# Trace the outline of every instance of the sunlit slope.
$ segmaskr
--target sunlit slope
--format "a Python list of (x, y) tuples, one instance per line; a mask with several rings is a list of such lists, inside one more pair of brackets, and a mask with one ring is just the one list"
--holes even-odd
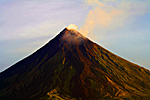
[(97, 100), (98, 99), (114, 99), (119, 100), (124, 99), (139, 100), (143, 99), (144, 100), (150, 100), (150, 72), (146, 69), (132, 63), (113, 54), (107, 50), (100, 46), (94, 43), (85, 37), (75, 30), (69, 29), (65, 29), (48, 43), (46, 45), (30, 56), (14, 65), (0, 74), (0, 100), (32, 100), (65, 99), (77, 99), (77, 100), (81, 99), (86, 100), (93, 99)]

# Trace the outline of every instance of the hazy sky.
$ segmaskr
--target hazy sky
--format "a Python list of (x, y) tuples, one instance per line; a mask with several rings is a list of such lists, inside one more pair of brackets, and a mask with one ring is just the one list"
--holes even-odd
[(51, 39), (57, 35), (62, 29), (66, 27), (70, 24), (76, 24), (79, 30), (89, 38), (95, 42), (109, 50), (114, 53), (126, 59), (142, 66), (150, 70), (150, 9), (150, 0), (0, 0), (0, 72), (7, 68), (24, 58), (31, 54), (35, 51), (41, 47)]

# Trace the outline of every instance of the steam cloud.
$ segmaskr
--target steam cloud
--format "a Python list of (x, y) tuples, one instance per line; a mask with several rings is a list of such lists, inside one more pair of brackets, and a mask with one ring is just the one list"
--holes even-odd
[(98, 1), (99, 0), (92, 0), (94, 1), (90, 0), (85, 1), (90, 5), (94, 6), (95, 7), (91, 10), (89, 12), (87, 16), (86, 20), (84, 24), (80, 29), (80, 32), (86, 36), (88, 35), (86, 34), (90, 33), (88, 32), (93, 33), (94, 27), (98, 25), (103, 26), (101, 27), (106, 27), (110, 25), (116, 16), (121, 15), (122, 13), (121, 11), (113, 8), (108, 8), (106, 7), (107, 5)]
[[(125, 23), (127, 18), (130, 16), (144, 14), (145, 11), (144, 10), (142, 11), (140, 10), (144, 8), (144, 5), (145, 4), (135, 4), (131, 2), (127, 1), (123, 1), (119, 2), (116, 0), (100, 0), (102, 1), (94, 0), (85, 0), (86, 3), (90, 6), (92, 6), (92, 9), (90, 10), (84, 23), (82, 27), (81, 25), (80, 31), (83, 35), (87, 36), (90, 32), (90, 36), (93, 32), (96, 25), (97, 26), (103, 30), (112, 29), (116, 29), (116, 28), (124, 26)], [(134, 11), (135, 8), (138, 11)], [(142, 5), (143, 5), (143, 6), (139, 6)], [(135, 12), (130, 12), (133, 11)], [(132, 20), (134, 20), (133, 18)]]
[(66, 28), (69, 29), (73, 29), (78, 30), (78, 28), (75, 24), (71, 24)]

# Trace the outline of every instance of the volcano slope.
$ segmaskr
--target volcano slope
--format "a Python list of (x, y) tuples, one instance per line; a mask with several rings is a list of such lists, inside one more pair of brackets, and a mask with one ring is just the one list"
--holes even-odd
[(0, 100), (50, 100), (54, 99), (55, 100), (59, 99), (86, 100), (91, 100), (89, 99), (98, 100), (107, 100), (111, 99), (116, 100), (148, 100), (150, 99), (150, 71), (144, 68), (130, 62), (112, 53), (83, 36), (76, 30), (66, 28), (61, 32), (53, 39), (44, 46), (28, 57), (17, 63), (6, 70), (0, 73)]

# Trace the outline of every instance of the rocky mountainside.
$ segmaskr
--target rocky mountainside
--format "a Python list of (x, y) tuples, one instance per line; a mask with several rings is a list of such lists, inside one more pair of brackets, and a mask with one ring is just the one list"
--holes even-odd
[(116, 100), (148, 100), (150, 99), (150, 71), (144, 68), (130, 62), (112, 53), (83, 36), (77, 31), (73, 29), (68, 29), (66, 28), (61, 32), (53, 39), (44, 46), (28, 57), (17, 63), (1, 73), (0, 74), (0, 100), (91, 100), (89, 99), (98, 100), (107, 100), (111, 99)]

